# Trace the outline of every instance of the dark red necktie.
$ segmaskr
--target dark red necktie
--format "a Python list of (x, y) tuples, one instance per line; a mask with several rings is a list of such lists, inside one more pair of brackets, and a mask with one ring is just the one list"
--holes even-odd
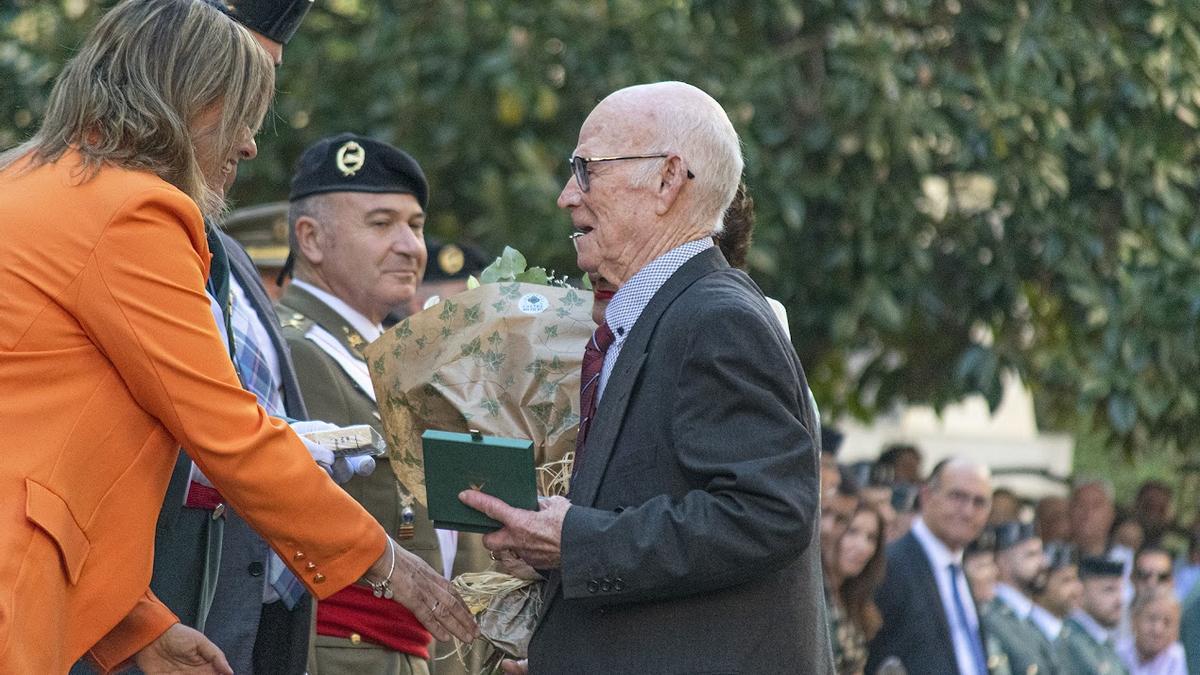
[(605, 356), (614, 339), (614, 334), (606, 322), (602, 322), (594, 332), (585, 349), (582, 366), (579, 432), (577, 438), (574, 466), (578, 466), (588, 430), (597, 406), (597, 393)]

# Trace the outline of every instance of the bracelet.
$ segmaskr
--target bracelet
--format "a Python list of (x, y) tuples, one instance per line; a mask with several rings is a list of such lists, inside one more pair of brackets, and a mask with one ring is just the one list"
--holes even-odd
[(371, 587), (374, 597), (392, 599), (393, 597), (393, 591), (391, 588), (391, 577), (395, 569), (396, 558), (394, 544), (390, 537), (388, 539), (388, 545), (390, 556), (390, 567), (386, 576), (380, 581), (372, 581), (364, 577), (364, 581)]

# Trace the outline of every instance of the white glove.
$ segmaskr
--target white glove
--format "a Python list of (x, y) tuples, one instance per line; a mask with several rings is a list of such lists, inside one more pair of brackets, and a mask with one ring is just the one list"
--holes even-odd
[(335, 458), (333, 451), (324, 446), (304, 438), (301, 434), (323, 431), (338, 430), (338, 426), (323, 421), (311, 420), (292, 423), (291, 428), (297, 433), (312, 457), (333, 479), (338, 484), (344, 483), (355, 475), (368, 476), (372, 474), (375, 468), (375, 459), (369, 456), (349, 457), (341, 457)]

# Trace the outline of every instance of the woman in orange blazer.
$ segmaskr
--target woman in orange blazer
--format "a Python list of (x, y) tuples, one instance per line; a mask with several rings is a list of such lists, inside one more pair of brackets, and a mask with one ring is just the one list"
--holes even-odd
[(227, 673), (220, 651), (178, 621), (149, 591), (155, 520), (179, 447), (183, 446), (234, 508), (260, 532), (318, 599), (362, 578), (409, 608), (440, 639), (476, 635), (469, 613), (438, 574), (396, 545), (368, 514), (329, 479), (286, 424), (267, 415), (241, 387), (217, 332), (204, 287), (210, 259), (201, 211), (212, 213), (223, 204), (223, 185), (240, 160), (254, 157), (253, 133), (265, 115), (273, 85), (273, 65), (248, 32), (205, 3), (188, 0), (125, 0), (103, 18), (55, 83), (42, 127), (31, 141), (0, 156), (0, 496), (0, 673), (63, 673), (85, 652), (105, 671), (134, 658), (147, 671), (197, 662)]

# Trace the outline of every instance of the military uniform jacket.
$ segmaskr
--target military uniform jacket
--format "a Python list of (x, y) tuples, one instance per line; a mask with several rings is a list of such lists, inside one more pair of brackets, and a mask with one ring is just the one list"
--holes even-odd
[(1015, 675), (1042, 675), (1059, 673), (1055, 651), (1049, 642), (1036, 626), (1027, 620), (1021, 619), (1008, 605), (997, 597), (985, 604), (980, 612), (985, 634), (996, 641), (1007, 658), (1010, 671)]
[(1063, 630), (1056, 643), (1062, 673), (1069, 675), (1126, 675), (1127, 671), (1113, 647), (1097, 641), (1087, 629), (1073, 618), (1069, 617), (1064, 621)]
[[(320, 328), (364, 364), (360, 351), (368, 343), (339, 313), (303, 289), (291, 284), (281, 299), (277, 309), (285, 339), (290, 349), (303, 398), (311, 417), (341, 426), (370, 424), (382, 434), (383, 430), (370, 383), (355, 379), (331, 352), (336, 352), (320, 339), (314, 328)], [(412, 500), (409, 491), (400, 484), (386, 458), (377, 458), (378, 466), (370, 477), (355, 476), (341, 486), (352, 496), (406, 549), (417, 555), (437, 570), (441, 570), (441, 557), (436, 533), (424, 507)], [(410, 503), (415, 513), (415, 531), (412, 539), (399, 539), (403, 508)]]

